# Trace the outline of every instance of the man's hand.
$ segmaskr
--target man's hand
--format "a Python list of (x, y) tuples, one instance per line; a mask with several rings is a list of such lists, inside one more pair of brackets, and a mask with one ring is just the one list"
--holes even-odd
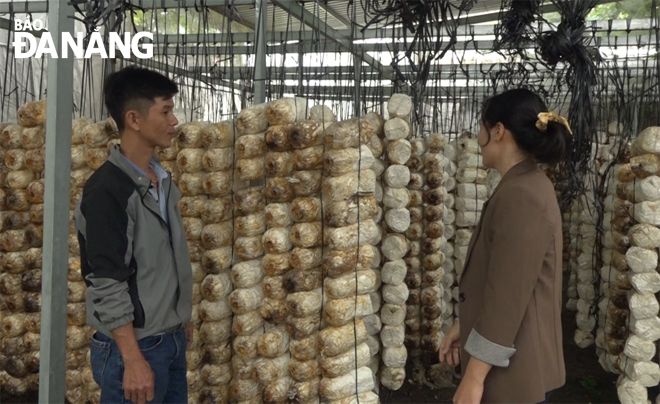
[(127, 362), (125, 360), (125, 366), (123, 380), (123, 385), (125, 397), (135, 403), (143, 404), (154, 399), (154, 374), (148, 362), (143, 357)]
[(154, 374), (149, 364), (145, 359), (140, 350), (131, 322), (112, 331), (113, 337), (119, 349), (123, 359), (124, 365), (123, 385), (125, 398), (139, 404), (143, 404), (154, 399)]
[(441, 343), (439, 354), (439, 359), (440, 363), (446, 362), (450, 365), (455, 366), (460, 363), (460, 329), (458, 318), (449, 331), (445, 335)]
[(188, 350), (192, 344), (193, 340), (194, 331), (192, 322), (190, 322), (186, 325), (185, 330), (186, 339), (187, 341), (186, 346), (186, 350)]

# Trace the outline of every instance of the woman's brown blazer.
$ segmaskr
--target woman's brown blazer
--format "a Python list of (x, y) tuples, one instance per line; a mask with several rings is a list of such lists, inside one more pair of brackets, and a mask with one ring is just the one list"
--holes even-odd
[(551, 182), (532, 160), (528, 159), (514, 166), (506, 173), (488, 201), (484, 205), (480, 222), (471, 239), (459, 287), (459, 304), (461, 359), (463, 374), (471, 355), (493, 365), (485, 381), (483, 403), (537, 403), (543, 401), (547, 392), (565, 384), (565, 373), (562, 343), (561, 311), (562, 307), (562, 222), (555, 191)]

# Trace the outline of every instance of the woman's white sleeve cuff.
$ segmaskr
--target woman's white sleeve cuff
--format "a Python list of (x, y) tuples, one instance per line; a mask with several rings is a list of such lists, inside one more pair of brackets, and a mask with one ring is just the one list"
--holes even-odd
[(464, 349), (472, 356), (486, 363), (500, 367), (509, 367), (509, 360), (516, 351), (516, 349), (503, 346), (493, 342), (480, 335), (475, 329), (472, 329), (467, 339)]

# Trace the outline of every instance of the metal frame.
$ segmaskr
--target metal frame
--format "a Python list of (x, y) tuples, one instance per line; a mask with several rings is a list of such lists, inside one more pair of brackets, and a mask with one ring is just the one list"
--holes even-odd
[(384, 67), (380, 62), (369, 55), (354, 50), (355, 45), (352, 42), (350, 38), (342, 34), (324, 22), (320, 21), (313, 14), (297, 3), (285, 0), (272, 0), (272, 3), (282, 8), (311, 28), (318, 31), (322, 35), (329, 41), (336, 44), (338, 48), (351, 53), (356, 57), (356, 65), (362, 62), (366, 63), (382, 73), (385, 80), (392, 77), (385, 71)]
[[(42, 287), (41, 333), (40, 352), (40, 378), (39, 401), (43, 403), (63, 403), (65, 395), (66, 326), (68, 266), (68, 237), (70, 201), (70, 158), (73, 99), (73, 59), (48, 59), (47, 134), (46, 143)], [(256, 52), (258, 62), (255, 67), (255, 102), (265, 102), (265, 81), (267, 77), (266, 54), (286, 51), (301, 52), (313, 48), (314, 33), (288, 33), (288, 39), (298, 39), (303, 41), (302, 45), (288, 48), (267, 46), (265, 33), (267, 0), (257, 0), (257, 34), (234, 34), (230, 37), (223, 34), (159, 36), (155, 42), (162, 44), (228, 43), (233, 42), (257, 43), (256, 48), (236, 47), (232, 51), (240, 50), (246, 53)], [(353, 53), (358, 61), (353, 69), (346, 67), (347, 75), (361, 78), (368, 74), (378, 74), (382, 80), (391, 78), (391, 71), (373, 58), (363, 53), (376, 47), (355, 43), (353, 39), (392, 38), (402, 33), (400, 29), (371, 29), (358, 35), (346, 30), (336, 30), (322, 22), (294, 0), (273, 0), (272, 4), (283, 8), (334, 43), (334, 48), (338, 51)], [(32, 1), (0, 2), (0, 14), (33, 13), (47, 13), (55, 47), (60, 48), (61, 32), (74, 32), (74, 9), (64, 0), (45, 1)], [(347, 87), (333, 88), (334, 95), (325, 97), (321, 94), (314, 94), (314, 89), (323, 93), (322, 86), (297, 95), (323, 99), (355, 100), (389, 96), (393, 87), (382, 87), (368, 87)], [(229, 5), (254, 5), (256, 0), (154, 0), (137, 2), (143, 8), (166, 8), (225, 7)], [(593, 23), (598, 30), (652, 30), (645, 19), (643, 23), (618, 21), (610, 27), (608, 22)], [(463, 26), (458, 29), (464, 36), (491, 35), (494, 28), (481, 26)], [(460, 19), (461, 24), (466, 25), (497, 20), (499, 11)], [(191, 77), (226, 86), (232, 86), (227, 81), (194, 73)], [(286, 70), (286, 74), (297, 74), (300, 81), (306, 77), (302, 67), (292, 71)], [(12, 29), (10, 20), (1, 19), (0, 29)], [(284, 91), (301, 92), (299, 86), (284, 86)], [(544, 5), (541, 9), (547, 12), (555, 11), (554, 5)], [(363, 71), (362, 61), (370, 65), (375, 71)], [(475, 94), (483, 94), (487, 88), (482, 86)], [(485, 48), (492, 42), (477, 42)], [(332, 68), (324, 68), (325, 74), (332, 74)], [(615, 0), (601, 0), (599, 4), (609, 3)], [(276, 37), (278, 33), (269, 33), (271, 39)], [(601, 41), (610, 44), (611, 40), (605, 38)], [(308, 75), (319, 74), (310, 69)], [(325, 10), (336, 18), (333, 11)], [(443, 94), (431, 97), (444, 98)], [(162, 69), (168, 65), (159, 64)], [(232, 75), (238, 71), (231, 69)]]
[(328, 3), (324, 4), (319, 3), (319, 7), (321, 7), (326, 13), (327, 14), (331, 16), (346, 26), (349, 27), (351, 26), (351, 22), (350, 19), (343, 15), (337, 12), (332, 8), (331, 7), (327, 7)]
[(263, 104), (266, 100), (266, 96), (267, 64), (266, 65), (267, 57), (266, 39), (267, 31), (267, 0), (258, 0), (255, 7), (256, 27), (255, 65), (254, 74), (254, 104)]
[[(205, 75), (198, 71), (194, 71), (187, 69), (181, 68), (157, 61), (153, 59), (148, 60), (132, 57), (128, 58), (124, 58), (120, 55), (117, 55), (118, 58), (136, 64), (149, 68), (156, 69), (168, 73), (172, 73), (184, 77), (189, 78), (203, 82), (205, 84), (225, 87), (226, 92), (231, 92), (232, 84), (230, 81), (220, 79), (212, 75)], [(232, 87), (237, 90), (244, 90), (246, 89), (244, 85), (235, 82)]]
[[(294, 68), (268, 67), (270, 83), (279, 83), (282, 77), (286, 80), (308, 81), (315, 80), (344, 80), (351, 81), (355, 79), (355, 71), (351, 66), (339, 68), (335, 67), (319, 68)], [(475, 77), (480, 77), (487, 72), (494, 74), (507, 71), (507, 64), (475, 64), (466, 66), (464, 71), (455, 65), (436, 65), (429, 75), (428, 82), (432, 83), (435, 80), (475, 80)], [(551, 72), (539, 64), (537, 70), (526, 69), (528, 73), (526, 77), (533, 79), (546, 79)], [(219, 74), (207, 67), (193, 67), (189, 69), (194, 73), (189, 77), (215, 77)], [(234, 78), (252, 78), (254, 70), (253, 66), (252, 67), (233, 68)], [(371, 70), (362, 70), (359, 77), (361, 82), (368, 80), (381, 80), (379, 72)], [(638, 63), (629, 62), (625, 65), (629, 77), (642, 77), (638, 70), (642, 66)], [(230, 68), (218, 71), (225, 77), (229, 77), (232, 72)], [(401, 72), (405, 74), (413, 72), (409, 68), (404, 67)], [(322, 88), (326, 86), (318, 86), (315, 88)]]
[[(168, 34), (154, 35), (153, 44), (169, 45), (204, 44), (212, 45), (243, 44), (253, 43), (256, 37), (254, 33), (210, 33), (208, 34), (182, 34), (174, 35)], [(595, 31), (603, 33), (616, 31), (627, 32), (641, 31), (639, 34), (655, 31), (655, 27), (651, 27), (649, 19), (635, 19), (631, 20), (595, 21), (590, 21), (585, 32), (585, 37)], [(310, 46), (319, 40), (316, 32), (304, 31), (306, 32), (269, 32), (267, 38), (271, 45), (275, 41), (302, 41)], [(476, 25), (478, 26), (465, 26), (457, 28), (457, 43), (474, 41), (476, 36), (491, 36), (496, 34), (494, 26)], [(403, 37), (403, 30), (399, 28), (383, 28), (381, 29), (370, 29), (355, 35), (354, 41), (377, 39), (387, 40)], [(351, 30), (336, 30), (332, 33), (346, 38), (351, 36)], [(537, 26), (538, 30), (548, 29), (546, 25), (541, 23)], [(355, 46), (361, 46), (364, 44), (356, 43)]]
[[(226, 5), (250, 5), (254, 4), (254, 0), (139, 0), (134, 3), (140, 7), (146, 9), (192, 8), (199, 7), (228, 6)], [(48, 11), (48, 5), (56, 0), (45, 1), (42, 0), (38, 1), (30, 1), (0, 2), (0, 13), (9, 13), (10, 9), (15, 13), (43, 13)], [(64, 5), (74, 11), (73, 7), (69, 6), (65, 3)], [(287, 1), (295, 1), (293, 0), (284, 0)]]
[[(230, 5), (222, 6), (210, 6), (209, 8), (214, 11), (226, 18), (229, 19), (229, 14), (233, 12), (231, 8), (227, 8), (232, 6)], [(256, 31), (256, 26), (246, 21), (243, 21), (232, 18), (231, 21), (242, 26), (252, 30), (252, 31)]]
[[(142, 8), (147, 9), (158, 9), (208, 7), (244, 6), (254, 5), (256, 0), (138, 0), (137, 5)], [(16, 1), (14, 2), (0, 1), (0, 14), (10, 13), (10, 8), (12, 13), (44, 13), (48, 11), (48, 1), (42, 0), (36, 1)], [(476, 24), (495, 21), (499, 18), (500, 10), (494, 10), (494, 11), (473, 16), (463, 16), (458, 19), (462, 25)], [(272, 0), (273, 4), (279, 3), (284, 4), (298, 5), (298, 3), (313, 2), (317, 0)], [(547, 3), (541, 6), (541, 12), (546, 13), (557, 11), (556, 5)], [(346, 19), (341, 16), (338, 17), (334, 11), (325, 9), (330, 14), (338, 20), (345, 24)], [(619, 0), (600, 0), (597, 4), (604, 4), (614, 2)]]
[[(70, 192), (71, 138), (73, 105), (73, 58), (48, 58), (48, 91), (47, 98), (46, 143), (43, 246), (41, 327), (39, 383), (39, 402), (44, 403), (64, 403), (65, 396), (67, 307), (68, 287), (68, 255)], [(58, 33), (74, 31), (73, 9), (67, 5), (67, 0), (52, 0), (50, 4), (48, 17), (50, 29)], [(55, 47), (59, 50), (61, 43), (61, 35), (54, 35), (53, 40)]]
[[(384, 79), (389, 79), (391, 67), (382, 65), (377, 59), (362, 53), (370, 52), (397, 53), (405, 52), (401, 47), (397, 48), (391, 44), (371, 44), (353, 45), (354, 50), (350, 51), (344, 44), (326, 44), (321, 47), (310, 42), (294, 44), (282, 44), (267, 46), (265, 50), (266, 54), (335, 53), (349, 53), (357, 57), (355, 63), (359, 62), (361, 57), (368, 58), (374, 61), (373, 63), (364, 62), (372, 66), (374, 70), (384, 74)], [(154, 46), (154, 55), (249, 55), (256, 54), (254, 46), (230, 45), (185, 45), (179, 44), (175, 46), (161, 45)], [(596, 38), (590, 46), (607, 47), (615, 47), (619, 48), (652, 45), (656, 43), (655, 35), (644, 34), (631, 36), (611, 36)], [(495, 43), (491, 40), (476, 40), (471, 42), (464, 42), (464, 46), (456, 48), (456, 51), (463, 51), (492, 49)], [(536, 49), (536, 44), (527, 44), (524, 49)]]

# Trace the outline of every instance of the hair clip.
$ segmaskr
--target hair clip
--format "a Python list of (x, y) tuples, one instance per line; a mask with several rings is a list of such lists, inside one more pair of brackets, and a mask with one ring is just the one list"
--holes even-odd
[(568, 131), (572, 136), (572, 131), (568, 122), (565, 118), (551, 111), (547, 112), (543, 112), (538, 114), (538, 119), (536, 122), (536, 127), (543, 132), (546, 132), (548, 122), (551, 121), (557, 122), (565, 126)]

